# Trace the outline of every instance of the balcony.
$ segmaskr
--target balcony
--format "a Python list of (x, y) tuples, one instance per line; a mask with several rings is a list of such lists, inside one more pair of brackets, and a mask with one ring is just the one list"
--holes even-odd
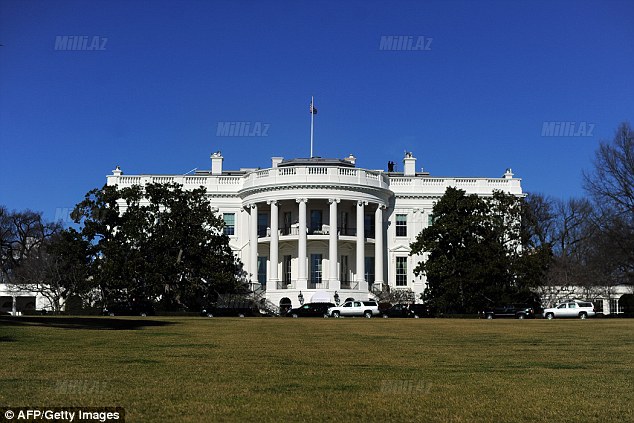
[[(320, 227), (307, 227), (306, 231), (308, 235), (322, 236), (331, 234), (329, 225), (323, 225)], [(289, 227), (281, 227), (279, 230), (279, 236), (299, 236), (299, 229), (298, 225), (293, 225)], [(338, 227), (337, 232), (338, 236), (356, 237), (357, 231), (356, 227)], [(258, 228), (257, 234), (258, 238), (267, 238), (271, 237), (271, 231), (270, 226), (266, 228)], [(364, 238), (371, 240), (375, 238), (375, 232), (374, 228), (366, 228), (364, 231)]]
[(333, 184), (345, 186), (358, 185), (388, 190), (388, 186), (387, 177), (380, 172), (356, 168), (338, 167), (308, 166), (291, 166), (289, 167), (284, 167), (265, 169), (252, 172), (246, 176), (243, 180), (242, 190), (244, 191), (265, 186), (271, 186), (290, 185), (300, 183), (305, 183), (331, 185)]

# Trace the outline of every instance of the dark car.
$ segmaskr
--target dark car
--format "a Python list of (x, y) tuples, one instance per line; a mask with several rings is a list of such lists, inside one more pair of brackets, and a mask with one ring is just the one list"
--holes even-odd
[(204, 308), (201, 312), (201, 315), (208, 317), (235, 317), (258, 316), (261, 314), (257, 305), (254, 301), (244, 300), (246, 301), (234, 301), (230, 303), (213, 304)]
[(498, 306), (486, 309), (480, 313), (481, 317), (488, 319), (501, 318), (518, 318), (516, 319), (535, 318), (535, 308), (527, 304), (509, 304), (511, 305)]
[(149, 302), (122, 302), (112, 304), (105, 307), (102, 314), (109, 316), (146, 316), (155, 314), (155, 310), (153, 304)]
[(429, 308), (424, 304), (395, 304), (395, 305), (386, 310), (382, 311), (382, 316), (385, 318), (393, 317), (402, 318), (414, 318), (429, 317), (431, 314)]
[(231, 317), (260, 316), (261, 315), (257, 302), (246, 294), (242, 293), (229, 293), (225, 294), (220, 294), (216, 301), (203, 308), (201, 315), (209, 317), (220, 317), (218, 316)]
[(331, 307), (335, 307), (335, 304), (331, 303), (327, 303), (308, 303), (301, 306), (297, 308), (290, 309), (286, 314), (287, 317), (327, 317), (327, 310)]

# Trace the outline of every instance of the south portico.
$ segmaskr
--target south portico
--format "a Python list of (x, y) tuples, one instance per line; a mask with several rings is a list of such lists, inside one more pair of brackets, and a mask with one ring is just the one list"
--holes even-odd
[[(268, 169), (257, 182), (241, 192), (243, 209), (248, 215), (248, 258), (244, 261), (252, 282), (257, 281), (266, 292), (266, 297), (276, 305), (282, 305), (283, 300), (297, 304), (302, 297), (308, 303), (316, 293), (316, 300), (323, 301), (326, 294), (333, 303), (336, 295), (341, 298), (369, 299), (372, 286), (381, 286), (384, 282), (385, 229), (384, 212), (392, 195), (385, 182), (385, 187), (368, 185), (360, 173), (361, 169), (339, 166), (342, 161), (326, 162), (322, 159), (313, 168), (279, 167), (288, 176), (289, 172), (304, 173), (307, 177), (296, 183), (289, 181), (282, 185), (266, 181), (273, 169)], [(384, 175), (372, 174), (372, 181), (377, 182)]]

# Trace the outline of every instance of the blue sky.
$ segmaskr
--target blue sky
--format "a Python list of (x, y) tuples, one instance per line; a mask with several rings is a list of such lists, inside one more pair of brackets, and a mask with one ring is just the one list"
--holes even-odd
[[(620, 121), (634, 122), (634, 1), (303, 1), (60, 1), (0, 0), (0, 145), (0, 203), (12, 209), (35, 208), (51, 219), (80, 200), (89, 189), (102, 186), (112, 169), (119, 164), (125, 173), (184, 173), (194, 168), (210, 169), (210, 152), (222, 150), (226, 168), (269, 167), (271, 156), (300, 157), (309, 156), (310, 116), (308, 109), (311, 94), (318, 109), (315, 125), (315, 155), (327, 157), (357, 156), (359, 167), (384, 170), (389, 159), (402, 169), (403, 150), (413, 151), (418, 167), (438, 176), (500, 176), (508, 166), (523, 180), (524, 190), (565, 198), (583, 195), (581, 171), (591, 168), (594, 151), (601, 139), (611, 139)], [(241, 137), (217, 136), (218, 122), (268, 123), (267, 136)], [(594, 126), (587, 136), (542, 136), (543, 122), (572, 122)], [(106, 41), (103, 50), (55, 50), (56, 37), (77, 35)], [(424, 37), (428, 50), (380, 50), (381, 36)]]

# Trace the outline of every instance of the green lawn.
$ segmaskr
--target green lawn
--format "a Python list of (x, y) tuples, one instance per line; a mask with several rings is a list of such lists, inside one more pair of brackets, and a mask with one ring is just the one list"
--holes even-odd
[(478, 422), (634, 422), (634, 319), (545, 320), (385, 319), (187, 318), (0, 318), (0, 323), (0, 406), (124, 406), (127, 422), (213, 422), (217, 421), (272, 422), (348, 421), (423, 422), (427, 421)]

